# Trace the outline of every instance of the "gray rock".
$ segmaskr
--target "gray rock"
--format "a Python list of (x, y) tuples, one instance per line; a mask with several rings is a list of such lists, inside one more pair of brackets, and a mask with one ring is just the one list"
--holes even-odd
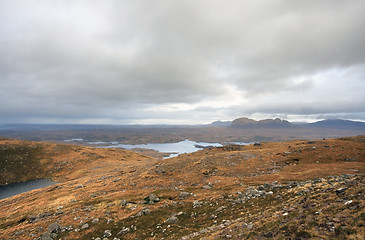
[(48, 232), (51, 233), (57, 233), (61, 230), (61, 226), (57, 223), (50, 223), (52, 224), (48, 225)]
[(224, 210), (222, 209), (226, 209), (226, 206), (222, 206), (218, 208), (214, 211), (218, 212)]
[(112, 235), (111, 230), (105, 230), (104, 233), (103, 237), (111, 237)]
[(149, 203), (152, 204), (160, 201), (159, 197), (154, 194), (151, 193), (149, 196)]
[(92, 220), (92, 223), (95, 224), (99, 223), (99, 219), (97, 218), (96, 218)]
[(48, 212), (43, 212), (45, 213), (41, 213), (37, 216), (40, 218), (44, 218), (52, 215), (52, 214)]
[(21, 230), (16, 232), (15, 231), (14, 236), (18, 236), (23, 234), (24, 232), (24, 230)]
[(130, 232), (130, 228), (128, 227), (124, 227), (116, 234), (119, 235), (126, 234)]
[(194, 201), (193, 204), (193, 208), (196, 208), (201, 206), (202, 204), (202, 203), (198, 201)]
[(89, 228), (89, 224), (85, 223), (87, 224), (83, 224), (81, 227), (81, 231), (82, 230)]
[(180, 194), (179, 198), (181, 199), (185, 199), (189, 197), (190, 195), (190, 193), (186, 192), (180, 192)]
[(38, 221), (37, 217), (33, 215), (31, 216), (29, 216), (29, 218), (28, 222), (30, 223), (34, 223)]
[(128, 203), (128, 201), (124, 199), (122, 201), (121, 199), (120, 205), (122, 206), (126, 206)]
[(43, 234), (41, 238), (41, 240), (53, 240), (51, 237), (51, 233), (47, 232)]
[(72, 231), (74, 229), (72, 225), (69, 225), (64, 227), (63, 226), (62, 231)]
[(178, 218), (174, 215), (170, 217), (165, 221), (169, 224), (176, 224), (174, 223), (178, 222)]
[(151, 214), (151, 210), (147, 208), (142, 209), (138, 214), (137, 212), (136, 216), (139, 217), (143, 215), (146, 215)]
[(344, 188), (340, 188), (334, 191), (338, 194), (341, 194), (345, 192), (348, 188), (346, 187), (342, 187)]

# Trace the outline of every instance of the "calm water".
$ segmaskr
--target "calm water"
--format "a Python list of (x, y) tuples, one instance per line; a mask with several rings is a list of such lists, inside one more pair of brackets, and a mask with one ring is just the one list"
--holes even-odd
[[(174, 157), (180, 154), (187, 153), (191, 153), (199, 150), (206, 147), (219, 147), (224, 145), (217, 143), (198, 142), (187, 140), (182, 141), (175, 143), (156, 143), (138, 144), (134, 145), (126, 144), (122, 144), (118, 142), (110, 142), (96, 141), (98, 142), (86, 141), (87, 140), (76, 138), (78, 139), (63, 140), (66, 142), (77, 142), (82, 141), (86, 143), (91, 145), (95, 145), (95, 147), (104, 148), (121, 148), (131, 150), (137, 148), (148, 149), (152, 149), (158, 151), (162, 153), (171, 153), (167, 158)], [(230, 144), (247, 145), (252, 143), (233, 142), (229, 142), (225, 144)]]
[(114, 144), (106, 146), (101, 146), (104, 148), (117, 148), (132, 149), (136, 148), (151, 149), (164, 153), (171, 153), (169, 157), (173, 157), (184, 153), (191, 153), (199, 150), (203, 147), (208, 147), (210, 146), (215, 147), (222, 146), (222, 144), (216, 143), (197, 142), (188, 140), (184, 140), (186, 141), (182, 141), (175, 143), (157, 143), (139, 144), (135, 145), (121, 144)]
[(2, 199), (10, 197), (18, 194), (36, 189), (43, 188), (57, 183), (49, 179), (41, 179), (39, 180), (32, 180), (30, 181), (17, 183), (5, 185), (1, 185), (0, 188), (0, 199)]
[(219, 143), (196, 142), (194, 141), (186, 140), (175, 143), (157, 143), (139, 144), (133, 145), (125, 144), (121, 144), (117, 142), (86, 142), (89, 144), (96, 145), (100, 145), (97, 147), (106, 148), (121, 148), (130, 150), (135, 148), (152, 149), (164, 153), (171, 153), (168, 157), (173, 157), (185, 153), (191, 153), (199, 150), (205, 147), (218, 147), (223, 145)]

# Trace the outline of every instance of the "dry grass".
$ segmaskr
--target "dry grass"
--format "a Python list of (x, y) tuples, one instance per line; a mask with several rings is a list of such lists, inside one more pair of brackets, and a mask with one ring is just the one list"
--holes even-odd
[[(176, 239), (212, 226), (219, 226), (223, 220), (233, 221), (223, 228), (216, 227), (198, 236), (210, 239), (221, 239), (231, 235), (233, 239), (255, 238), (300, 239), (312, 237), (316, 238), (339, 239), (347, 237), (355, 239), (364, 235), (364, 201), (360, 197), (364, 196), (365, 150), (365, 136), (351, 138), (320, 140), (312, 142), (300, 141), (264, 143), (260, 146), (251, 145), (237, 148), (224, 148), (205, 149), (192, 154), (184, 154), (172, 159), (160, 160), (133, 152), (114, 149), (97, 149), (86, 147), (28, 142), (2, 139), (0, 145), (26, 149), (36, 146), (42, 149), (35, 158), (41, 163), (37, 168), (45, 176), (50, 176), (61, 183), (43, 189), (39, 189), (6, 199), (0, 200), (0, 239), (29, 239), (29, 234), (39, 237), (45, 232), (50, 223), (57, 222), (63, 226), (71, 225), (75, 228), (81, 228), (82, 224), (89, 223), (89, 228), (76, 232), (67, 231), (59, 234), (60, 239), (89, 239), (97, 236), (102, 237), (104, 231), (108, 229), (115, 233), (123, 227), (136, 226), (136, 229), (118, 237), (122, 239)], [(294, 187), (275, 189), (272, 196), (254, 199), (241, 204), (231, 205), (238, 196), (237, 192), (243, 192), (250, 186), (256, 186), (266, 183), (278, 182), (283, 184), (293, 181), (304, 181), (331, 176), (338, 176), (343, 174), (359, 174), (344, 181), (337, 182), (329, 180), (319, 183), (309, 183)], [(160, 197), (161, 201), (153, 205), (147, 205), (142, 202), (152, 192)], [(184, 212), (177, 224), (166, 224), (165, 219), (179, 212)], [(51, 214), (33, 223), (28, 222), (30, 216), (35, 216), (47, 212)], [(151, 209), (151, 214), (133, 217), (145, 207)], [(193, 193), (186, 200), (178, 199), (181, 191)], [(348, 187), (346, 195), (337, 195), (335, 190), (341, 187)], [(120, 206), (121, 198), (134, 203), (127, 206)], [(193, 201), (203, 201), (202, 207), (193, 207)], [(340, 220), (329, 227), (325, 227), (331, 219)], [(210, 189), (201, 189), (210, 182), (214, 187)], [(99, 224), (91, 224), (93, 218), (99, 218)], [(23, 152), (14, 151), (16, 160)], [(219, 206), (226, 206), (221, 212), (215, 212)], [(345, 207), (344, 202), (353, 200), (350, 205)], [(246, 227), (252, 222), (254, 227)], [(354, 209), (348, 209), (354, 206), (360, 206)], [(316, 211), (324, 214), (315, 215)], [(211, 220), (211, 215), (217, 216)]]

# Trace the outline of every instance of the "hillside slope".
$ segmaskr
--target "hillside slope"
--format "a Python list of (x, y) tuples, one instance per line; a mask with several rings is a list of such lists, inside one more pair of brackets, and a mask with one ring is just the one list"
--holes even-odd
[(82, 172), (81, 169), (87, 165), (104, 160), (111, 161), (124, 161), (127, 159), (134, 159), (139, 157), (143, 159), (149, 159), (150, 157), (143, 156), (130, 151), (115, 149), (111, 150), (76, 146), (64, 144), (56, 144), (14, 140), (0, 138), (0, 164), (1, 168), (0, 175), (0, 185), (36, 179), (49, 178), (54, 178), (61, 181), (72, 178), (79, 177), (75, 172)]
[[(243, 146), (232, 145), (218, 148), (206, 149), (190, 154), (184, 154), (172, 159), (158, 160), (127, 151), (110, 149), (96, 149), (62, 145), (63, 148), (70, 148), (66, 156), (74, 156), (75, 160), (66, 168), (50, 174), (61, 182), (43, 189), (35, 190), (6, 199), (0, 200), (0, 239), (199, 239), (346, 239), (363, 239), (365, 235), (365, 136), (347, 138), (307, 141), (274, 142)], [(18, 142), (17, 144), (39, 144), (45, 149), (57, 149), (58, 145), (26, 142)], [(52, 157), (50, 161), (52, 166), (56, 166), (62, 158)], [(10, 140), (6, 140), (10, 144), (16, 144)]]

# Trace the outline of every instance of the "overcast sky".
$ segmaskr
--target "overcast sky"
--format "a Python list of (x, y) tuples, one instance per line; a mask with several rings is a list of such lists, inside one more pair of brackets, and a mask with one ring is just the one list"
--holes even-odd
[(0, 123), (92, 123), (96, 124), (173, 123), (183, 124), (206, 123), (216, 120), (230, 120), (243, 116), (259, 119), (278, 117), (294, 121), (307, 121), (338, 117), (365, 121), (365, 0), (309, 0), (305, 1), (281, 0), (223, 0), (127, 0), (51, 0), (0, 0)]

